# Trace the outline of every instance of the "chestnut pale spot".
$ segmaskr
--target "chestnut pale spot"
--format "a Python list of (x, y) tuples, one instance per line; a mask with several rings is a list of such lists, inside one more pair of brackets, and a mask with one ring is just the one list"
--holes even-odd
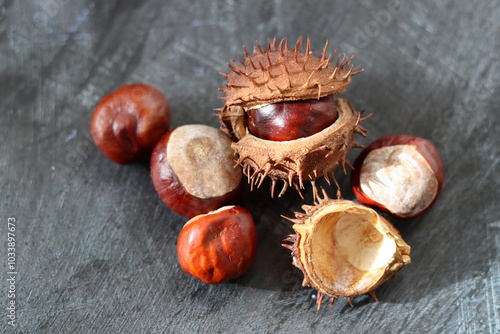
[(231, 140), (224, 133), (217, 129), (203, 125), (190, 125), (179, 127), (173, 131), (167, 145), (167, 159), (172, 169), (187, 192), (196, 197), (205, 199), (220, 196), (230, 192), (236, 188), (240, 182), (241, 178), (241, 170), (233, 168), (235, 159), (234, 152), (231, 147)]
[(370, 198), (385, 206), (391, 212), (397, 212), (400, 217), (411, 217), (426, 209), (432, 202), (436, 196), (438, 189), (438, 181), (431, 167), (424, 157), (420, 154), (416, 147), (412, 145), (395, 145), (380, 148), (373, 150), (367, 155), (361, 167), (360, 180), (360, 186), (362, 191)]

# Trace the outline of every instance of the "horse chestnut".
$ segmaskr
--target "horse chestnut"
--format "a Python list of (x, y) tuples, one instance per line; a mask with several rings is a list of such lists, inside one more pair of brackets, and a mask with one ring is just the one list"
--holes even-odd
[(247, 114), (249, 131), (255, 136), (266, 140), (277, 141), (287, 141), (310, 136), (323, 130), (335, 122), (338, 117), (338, 112), (335, 105), (334, 95), (329, 95), (319, 99), (311, 99), (288, 102), (284, 102), (265, 105), (259, 108), (250, 109)]
[(443, 184), (443, 166), (439, 154), (433, 145), (427, 139), (406, 135), (394, 135), (379, 138), (363, 150), (355, 163), (355, 170), (351, 175), (351, 181), (355, 195), (363, 203), (375, 206), (391, 213), (398, 218), (407, 219), (414, 218), (429, 210), (440, 194)]
[(103, 98), (96, 107), (91, 122), (91, 134), (97, 146), (106, 157), (118, 164), (129, 164), (148, 157), (158, 140), (169, 130), (170, 122), (170, 110), (168, 102), (158, 89), (141, 83), (136, 83), (124, 86)]
[(256, 253), (257, 241), (257, 232), (251, 215), (245, 208), (236, 206), (227, 206), (207, 214), (196, 216), (185, 224), (178, 237), (177, 248), (179, 263), (185, 272), (206, 283), (211, 284), (222, 283), (240, 276), (248, 270)]
[[(222, 128), (233, 140), (233, 147), (238, 157), (237, 163), (243, 167), (243, 171), (249, 178), (250, 188), (261, 186), (265, 178), (270, 179), (271, 197), (277, 185), (283, 182), (279, 197), (291, 186), (300, 192), (307, 180), (313, 188), (313, 194), (317, 194), (316, 181), (323, 176), (327, 182), (334, 178), (334, 169), (340, 165), (345, 172), (345, 166), (351, 166), (347, 160), (347, 152), (354, 147), (363, 147), (354, 138), (355, 133), (365, 136), (366, 129), (360, 124), (365, 120), (346, 100), (334, 97), (347, 88), (353, 76), (363, 71), (351, 64), (353, 58), (334, 54), (327, 56), (327, 42), (320, 57), (316, 57), (311, 50), (309, 37), (305, 52), (301, 51), (302, 47), (302, 39), (298, 40), (294, 49), (290, 48), (287, 40), (283, 39), (278, 47), (276, 40), (269, 40), (266, 50), (257, 43), (251, 56), (244, 47), (245, 59), (228, 63), (230, 73), (220, 73), (227, 78), (224, 88), (219, 89), (225, 94), (225, 104), (219, 115)], [(332, 64), (336, 58), (336, 65)]]
[(229, 137), (220, 130), (204, 125), (186, 125), (174, 129), (163, 136), (158, 142), (151, 156), (151, 176), (155, 187), (161, 198), (168, 207), (178, 214), (188, 218), (214, 210), (234, 200), (240, 195), (242, 188), (242, 173), (240, 167), (233, 168), (235, 158)]

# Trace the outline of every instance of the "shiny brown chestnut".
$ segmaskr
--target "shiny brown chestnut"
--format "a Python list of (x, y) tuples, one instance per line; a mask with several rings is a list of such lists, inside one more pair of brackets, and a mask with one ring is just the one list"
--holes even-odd
[(321, 131), (334, 123), (338, 117), (338, 112), (336, 108), (334, 95), (330, 95), (317, 99), (312, 99), (274, 103), (251, 109), (247, 113), (249, 132), (262, 139), (274, 141), (287, 141), (310, 136)]
[(351, 175), (351, 181), (356, 198), (363, 203), (377, 207), (392, 214), (396, 217), (402, 219), (409, 219), (417, 217), (428, 211), (437, 199), (442, 189), (444, 176), (442, 163), (439, 154), (436, 149), (428, 140), (418, 137), (407, 135), (393, 135), (379, 138), (363, 150), (354, 165), (355, 169)]
[(91, 122), (91, 134), (97, 146), (106, 157), (118, 164), (127, 164), (148, 158), (157, 141), (169, 130), (171, 116), (169, 105), (163, 94), (157, 88), (141, 83), (134, 83), (122, 87), (103, 98), (96, 107)]
[(160, 197), (167, 206), (179, 215), (189, 218), (217, 209), (237, 199), (241, 193), (243, 185), (241, 167), (234, 168), (235, 155), (231, 145), (231, 141), (227, 135), (221, 131), (212, 127), (203, 125), (184, 125), (170, 131), (159, 140), (153, 151), (151, 158), (151, 175), (153, 183)]
[(248, 270), (256, 253), (257, 241), (257, 232), (250, 212), (243, 207), (233, 206), (227, 206), (206, 214), (196, 216), (185, 224), (178, 237), (177, 248), (179, 263), (185, 272), (206, 283), (211, 284), (222, 283), (240, 276)]

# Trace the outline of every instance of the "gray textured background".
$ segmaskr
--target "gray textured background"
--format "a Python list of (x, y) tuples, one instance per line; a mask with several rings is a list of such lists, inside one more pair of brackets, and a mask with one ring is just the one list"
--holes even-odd
[[(500, 4), (496, 1), (439, 1), (438, 5), (420, 1), (287, 1), (283, 0), (223, 1), (96, 1), (56, 0), (24, 1), (0, 0), (0, 262), (1, 282), (0, 315), (1, 331), (10, 332), (6, 315), (6, 259), (7, 217), (17, 218), (17, 331), (21, 333), (141, 333), (244, 332), (441, 333), (499, 333), (499, 272), (500, 184), (499, 180), (500, 120)], [(355, 63), (366, 70), (355, 78), (345, 94), (355, 107), (375, 113), (365, 124), (371, 133), (360, 141), (366, 144), (383, 135), (403, 133), (429, 138), (440, 152), (446, 170), (443, 193), (432, 210), (417, 220), (395, 223), (412, 249), (412, 263), (377, 291), (379, 303), (366, 296), (354, 298), (354, 309), (344, 300), (338, 300), (331, 311), (326, 303), (318, 313), (315, 309), (315, 290), (301, 287), (302, 274), (290, 264), (290, 253), (279, 244), (292, 228), (280, 215), (291, 216), (303, 203), (297, 195), (289, 191), (282, 199), (268, 200), (267, 189), (245, 194), (241, 204), (253, 212), (259, 235), (259, 247), (250, 271), (240, 279), (218, 286), (208, 286), (184, 274), (177, 263), (176, 238), (186, 220), (166, 209), (153, 188), (147, 163), (121, 167), (107, 160), (95, 147), (88, 131), (91, 115), (100, 98), (127, 83), (141, 81), (159, 87), (170, 101), (173, 127), (193, 123), (219, 126), (212, 109), (223, 106), (218, 89), (224, 81), (217, 71), (227, 71), (226, 62), (243, 54), (242, 45), (250, 49), (257, 40), (264, 44), (269, 36), (293, 40), (310, 34), (313, 50), (321, 50), (327, 38), (330, 50), (356, 54)], [(354, 198), (347, 177), (336, 171), (345, 198)], [(349, 155), (352, 162), (360, 150), (353, 150)]]

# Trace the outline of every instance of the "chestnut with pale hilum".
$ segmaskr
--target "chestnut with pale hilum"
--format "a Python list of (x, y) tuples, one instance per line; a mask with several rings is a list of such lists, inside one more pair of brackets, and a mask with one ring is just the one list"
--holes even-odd
[(177, 243), (177, 250), (179, 262), (183, 270), (197, 279), (209, 284), (219, 284), (238, 277), (247, 272), (255, 256), (257, 245), (257, 233), (252, 216), (249, 211), (242, 207), (236, 206), (227, 206), (206, 214), (197, 216), (187, 222), (180, 232)]
[(355, 169), (351, 175), (351, 181), (356, 198), (363, 203), (377, 207), (392, 214), (396, 217), (402, 219), (410, 219), (418, 217), (429, 210), (437, 199), (442, 189), (444, 176), (442, 163), (439, 154), (434, 146), (427, 140), (419, 137), (407, 135), (393, 135), (379, 138), (363, 150), (355, 163)]
[(189, 218), (215, 210), (226, 204), (234, 203), (240, 195), (243, 189), (242, 174), (240, 166), (234, 167), (235, 158), (229, 137), (220, 130), (204, 125), (186, 125), (173, 129), (159, 140), (151, 156), (151, 175), (155, 189), (165, 204), (173, 211), (182, 216)]
[(117, 164), (130, 164), (145, 159), (149, 159), (152, 150), (157, 142), (169, 129), (171, 116), (169, 105), (163, 94), (157, 88), (141, 83), (134, 83), (122, 87), (110, 94), (103, 97), (95, 109), (91, 123), (91, 134), (97, 147), (108, 158)]

